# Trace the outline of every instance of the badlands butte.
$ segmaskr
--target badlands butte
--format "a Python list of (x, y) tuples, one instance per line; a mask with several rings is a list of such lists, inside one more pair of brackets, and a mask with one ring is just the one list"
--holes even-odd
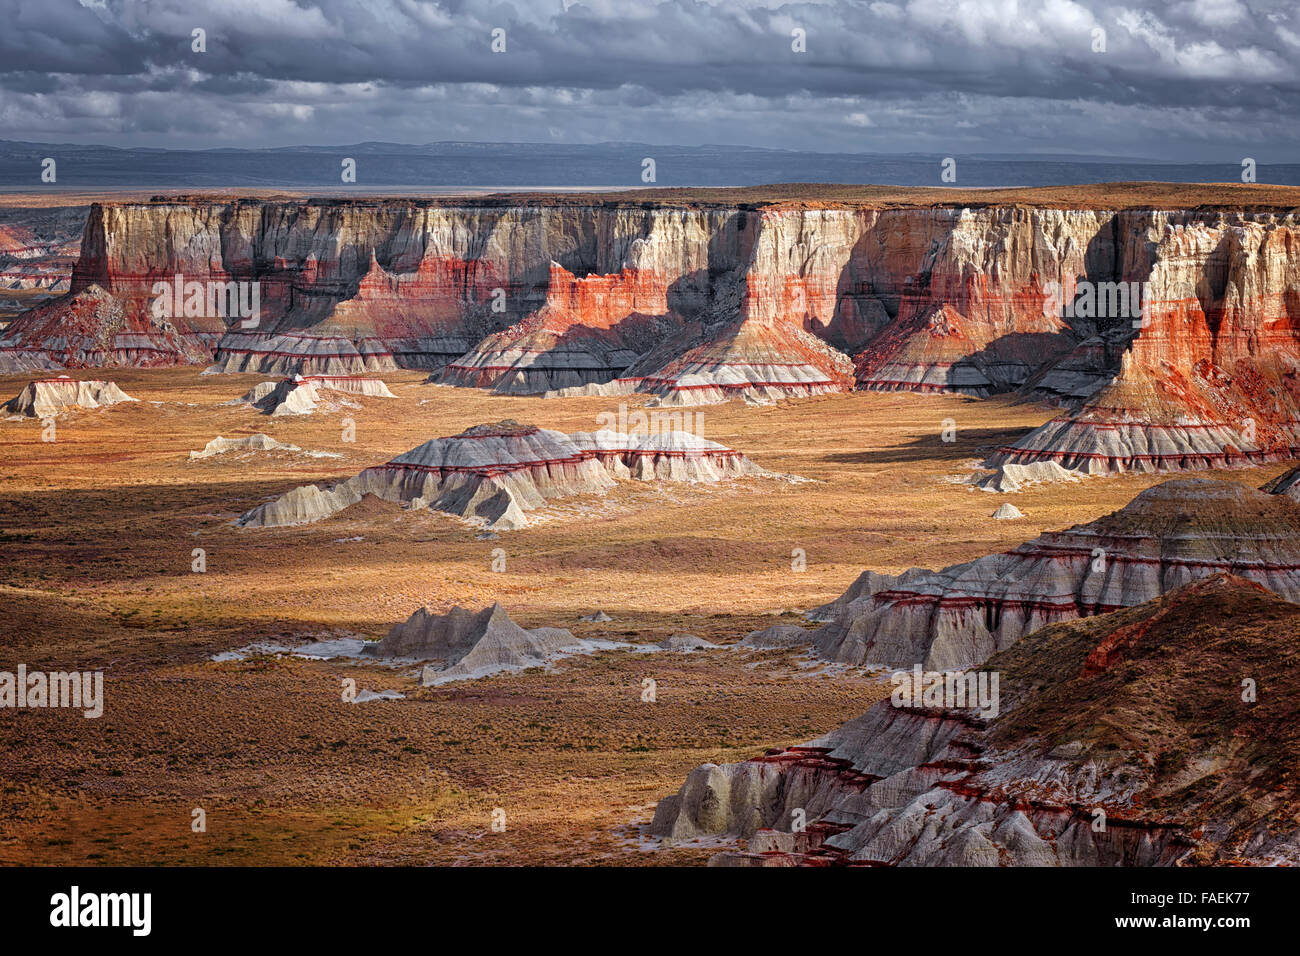
[[(1297, 862), (1295, 646), (1300, 636), (1300, 481), (1300, 189), (1264, 186), (1118, 184), (1064, 189), (962, 191), (810, 186), (423, 199), (208, 195), (91, 203), (79, 243), (49, 233), (58, 216), (15, 203), (11, 230), (45, 228), (42, 295), (0, 330), (0, 385), (4, 390), (0, 579), (5, 657), (33, 668), (104, 669), (107, 708), (97, 721), (54, 710), (7, 710), (0, 721), (0, 860), (38, 862), (534, 863), (812, 865), (1163, 865)], [(997, 677), (994, 707), (895, 694), (893, 671)], [(193, 808), (206, 809), (208, 831), (191, 831)]]

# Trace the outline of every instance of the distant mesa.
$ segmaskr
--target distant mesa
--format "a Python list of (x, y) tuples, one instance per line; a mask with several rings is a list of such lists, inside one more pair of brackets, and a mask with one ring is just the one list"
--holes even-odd
[[(678, 792), (659, 801), (649, 832), (668, 841), (723, 837), (747, 841), (743, 849), (722, 851), (709, 861), (722, 866), (860, 865), (877, 866), (1164, 866), (1195, 864), (1300, 864), (1300, 797), (1288, 781), (1300, 756), (1294, 722), (1300, 667), (1294, 648), (1300, 633), (1300, 607), (1239, 576), (1216, 571), (1129, 609), (1044, 627), (993, 657), (980, 672), (899, 674), (893, 695), (822, 738), (729, 765), (705, 764), (692, 771)], [(1243, 701), (1242, 674), (1276, 691)], [(943, 696), (960, 678), (971, 697)], [(975, 707), (983, 678), (984, 702), (997, 700), (992, 708)], [(1267, 809), (1243, 814), (1242, 806)]]
[[(211, 363), (215, 371), (362, 377), (398, 368), (425, 369), (433, 382), (545, 396), (649, 394), (661, 405), (702, 405), (734, 399), (765, 403), (850, 390), (943, 392), (985, 397), (1002, 393), (1061, 405), (1060, 416), (990, 455), (985, 486), (1008, 493), (1028, 483), (1080, 475), (1236, 467), (1300, 454), (1300, 259), (1300, 220), (1291, 206), (1150, 207), (1123, 201), (1103, 210), (1092, 193), (1078, 206), (1007, 202), (969, 206), (861, 201), (684, 202), (548, 197), (464, 200), (167, 200), (98, 204), (91, 209), (68, 294), (16, 317), (0, 338), (0, 370)], [(158, 284), (196, 292), (194, 302), (159, 313)], [(257, 314), (246, 318), (221, 292), (257, 290)]]
[(429, 686), (505, 672), (516, 672), (531, 667), (544, 666), (564, 656), (591, 652), (597, 645), (579, 640), (566, 630), (546, 627), (526, 630), (514, 623), (499, 602), (478, 612), (455, 607), (445, 614), (437, 614), (421, 607), (405, 621), (393, 626), (386, 637), (362, 651), (368, 656), (405, 658), (428, 662), (422, 670), (421, 684)]
[(239, 400), (251, 405), (265, 414), (275, 416), (310, 414), (322, 408), (337, 407), (338, 396), (347, 395), (392, 398), (396, 398), (381, 379), (358, 376), (310, 376), (294, 375), (276, 382), (261, 382)]
[[(997, 452), (989, 467), (1050, 462), (1071, 473), (1221, 467), (1276, 458), (1300, 447), (1300, 387), (1286, 371), (1300, 356), (1300, 260), (1296, 211), (1288, 207), (1149, 208), (1122, 201), (1113, 209), (1005, 202), (971, 207), (842, 201), (661, 203), (517, 197), (511, 200), (219, 201), (181, 199), (93, 206), (67, 295), (16, 318), (0, 340), (0, 370), (212, 362), (215, 371), (362, 376), (398, 368), (426, 369), (435, 381), (517, 394), (653, 394), (664, 404), (705, 404), (734, 398), (760, 402), (859, 389), (960, 393), (977, 397), (1010, 392), (1063, 405), (1061, 418)], [(178, 277), (201, 293), (257, 284), (257, 316), (183, 307), (159, 317), (153, 288)]]
[[(36, 206), (20, 208), (10, 207), (5, 210), (5, 222), (0, 224), (0, 291), (24, 293), (0, 298), (0, 312), (9, 315), (38, 305), (69, 290), (71, 273), (79, 252), (80, 235), (84, 227), (86, 208), (81, 206), (53, 207)], [(27, 371), (10, 367), (4, 371)], [(4, 359), (0, 356), (0, 368), (4, 367)]]
[(623, 479), (713, 483), (727, 479), (770, 475), (741, 454), (685, 431), (648, 435), (601, 431), (571, 435), (507, 420), (473, 427), (455, 436), (435, 439), (327, 489), (309, 484), (247, 512), (237, 521), (238, 526), (263, 528), (308, 523), (329, 517), (369, 495), (413, 509), (431, 508), (499, 530), (520, 529), (530, 523), (526, 513), (544, 508), (554, 499), (586, 494), (602, 494)]
[[(858, 665), (909, 666), (918, 662), (930, 669), (973, 667), (1045, 625), (1135, 606), (1192, 581), (1219, 572), (1230, 572), (1256, 582), (1288, 600), (1300, 600), (1300, 506), (1284, 494), (1269, 494), (1232, 481), (1199, 478), (1170, 480), (1142, 492), (1123, 508), (1093, 522), (1046, 534), (1011, 550), (938, 570), (913, 569), (895, 577), (867, 572), (840, 599), (809, 614), (823, 626), (801, 636), (825, 659)], [(786, 642), (800, 638), (793, 630), (780, 635)]]
[(32, 381), (15, 397), (2, 406), (7, 413), (24, 417), (44, 418), (75, 409), (94, 409), (137, 400), (127, 395), (114, 382), (98, 380), (77, 380), (65, 376), (56, 378)]

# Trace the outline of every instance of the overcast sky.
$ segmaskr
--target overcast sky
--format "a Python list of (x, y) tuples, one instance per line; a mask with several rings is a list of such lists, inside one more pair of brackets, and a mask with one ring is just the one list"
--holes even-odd
[[(719, 143), (846, 152), (1080, 153), (1190, 160), (1300, 162), (1300, 4), (1292, 0), (1190, 0), (1117, 3), (1052, 0), (926, 0), (798, 2), (654, 0), (535, 0), (528, 2), (389, 0), (0, 0), (0, 139), (179, 147), (247, 147), (384, 141), (422, 143), (446, 140), (586, 142)], [(492, 53), (493, 30), (505, 30), (505, 53)], [(206, 52), (192, 51), (195, 28), (206, 30)], [(796, 29), (804, 31), (806, 52), (794, 51)]]

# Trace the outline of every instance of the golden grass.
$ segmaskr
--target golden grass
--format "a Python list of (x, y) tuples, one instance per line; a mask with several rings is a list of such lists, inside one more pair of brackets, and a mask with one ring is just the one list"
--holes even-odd
[[(4, 712), (0, 724), (0, 862), (510, 862), (660, 863), (702, 860), (704, 850), (648, 855), (625, 842), (628, 827), (703, 760), (734, 760), (813, 737), (864, 710), (885, 688), (860, 674), (808, 676), (789, 653), (609, 654), (570, 660), (555, 669), (421, 690), (405, 671), (274, 658), (216, 665), (209, 655), (254, 641), (345, 630), (376, 638), (420, 605), (479, 607), (499, 599), (524, 626), (559, 625), (579, 635), (645, 643), (684, 631), (725, 644), (835, 597), (866, 567), (888, 572), (964, 561), (1118, 508), (1160, 476), (1095, 479), (1011, 496), (1027, 518), (1003, 523), (988, 516), (1004, 498), (952, 483), (975, 458), (1048, 419), (1051, 410), (1004, 400), (857, 392), (756, 409), (736, 403), (702, 409), (704, 436), (741, 450), (763, 467), (811, 481), (746, 480), (714, 488), (624, 483), (603, 498), (560, 501), (537, 526), (487, 539), (452, 517), (366, 502), (326, 522), (299, 528), (239, 532), (230, 523), (244, 509), (300, 484), (345, 477), (432, 438), (505, 417), (568, 431), (591, 429), (620, 399), (539, 400), (424, 385), (418, 372), (384, 375), (397, 399), (361, 399), (362, 408), (279, 420), (227, 405), (261, 376), (200, 376), (196, 369), (103, 371), (141, 402), (60, 419), (55, 443), (43, 443), (38, 422), (0, 422), (0, 644), (7, 666), (105, 668), (108, 706), (98, 721), (63, 712)], [(190, 463), (186, 456), (214, 437), (259, 433), (342, 459), (258, 453)], [(339, 682), (350, 675), (365, 689), (402, 689), (405, 701), (344, 705)], [(1286, 465), (1221, 476), (1259, 485)], [(208, 834), (189, 833), (190, 811), (208, 810)], [(639, 702), (646, 676), (658, 682), (658, 704)], [(604, 626), (578, 621), (599, 607), (616, 619)], [(488, 829), (495, 806), (508, 813), (505, 834)], [(207, 573), (190, 573), (195, 547), (206, 550)], [(0, 395), (16, 394), (26, 378), (0, 378)], [(356, 419), (356, 443), (342, 442), (342, 418)], [(958, 442), (939, 440), (948, 417), (958, 425)], [(506, 572), (490, 570), (495, 547), (506, 551)], [(795, 548), (806, 551), (807, 571), (791, 570)]]

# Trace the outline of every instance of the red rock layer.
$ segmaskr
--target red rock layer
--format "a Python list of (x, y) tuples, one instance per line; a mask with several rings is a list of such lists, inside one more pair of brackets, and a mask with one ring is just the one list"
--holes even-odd
[(1073, 414), (1059, 417), (998, 452), (986, 463), (991, 467), (1053, 461), (1068, 469), (1089, 473), (1228, 467), (1293, 457), (1300, 448), (1300, 228), (1290, 216), (1276, 220), (1255, 221), (1236, 217), (1198, 228), (1165, 223), (1150, 274), (1148, 303), (1117, 377)]
[(203, 338), (164, 319), (127, 320), (120, 302), (97, 287), (90, 288), (25, 313), (13, 321), (0, 339), (0, 373), (32, 369), (112, 367), (118, 366), (155, 367), (203, 362), (211, 355)]
[(516, 325), (491, 335), (458, 360), (452, 361), (432, 379), (444, 384), (491, 388), (506, 394), (529, 394), (610, 381), (620, 376), (666, 329), (675, 330), (682, 320), (670, 311), (667, 300), (668, 282), (666, 275), (651, 269), (624, 269), (614, 274), (577, 277), (554, 261), (550, 266), (545, 305)]

